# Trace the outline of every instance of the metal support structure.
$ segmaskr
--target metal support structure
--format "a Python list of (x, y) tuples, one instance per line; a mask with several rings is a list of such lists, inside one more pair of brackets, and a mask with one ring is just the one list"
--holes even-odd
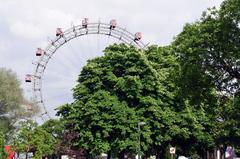
[(32, 75), (33, 79), (33, 92), (34, 92), (33, 96), (34, 100), (39, 106), (43, 108), (43, 111), (49, 120), (51, 118), (48, 112), (47, 111), (46, 106), (44, 103), (44, 101), (42, 93), (42, 81), (44, 74), (44, 72), (47, 67), (47, 65), (52, 57), (57, 51), (58, 49), (69, 41), (78, 37), (86, 35), (95, 34), (110, 36), (126, 44), (126, 45), (133, 46), (139, 49), (144, 49), (146, 46), (140, 39), (136, 41), (135, 34), (133, 34), (129, 32), (124, 28), (123, 28), (116, 26), (112, 29), (111, 24), (103, 23), (99, 21), (100, 22), (92, 23), (88, 23), (87, 26), (79, 25), (73, 26), (65, 31), (62, 31), (61, 36), (56, 36), (55, 40), (50, 40), (49, 43), (45, 49), (43, 49), (44, 54), (42, 56), (38, 56), (39, 58), (38, 63), (37, 61), (36, 66), (34, 74)]

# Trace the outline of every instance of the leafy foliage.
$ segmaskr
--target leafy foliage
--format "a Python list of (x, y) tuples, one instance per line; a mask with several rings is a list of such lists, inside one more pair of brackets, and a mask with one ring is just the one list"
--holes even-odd
[(51, 134), (50, 134), (41, 127), (37, 126), (37, 123), (34, 122), (30, 120), (26, 121), (21, 123), (21, 128), (14, 138), (14, 146), (16, 151), (21, 152), (34, 152), (34, 158), (37, 159), (41, 159), (43, 156), (51, 154), (55, 151), (55, 147), (56, 141)]
[(195, 23), (186, 25), (181, 33), (177, 37), (172, 46), (181, 66), (179, 79), (180, 97), (189, 101), (191, 106), (195, 107), (197, 110), (202, 109), (207, 118), (203, 124), (204, 128), (209, 134), (213, 141), (219, 144), (233, 144), (238, 145), (235, 141), (239, 141), (238, 129), (239, 121), (237, 110), (239, 107), (238, 103), (239, 99), (239, 87), (240, 71), (239, 67), (240, 55), (239, 41), (240, 27), (239, 28), (240, 20), (240, 3), (236, 0), (225, 0), (222, 4), (219, 10), (215, 8), (210, 9), (206, 12), (204, 12), (201, 19)]
[[(240, 15), (239, 10), (239, 2), (235, 0), (226, 0), (222, 5), (220, 10), (213, 8), (204, 13), (200, 21), (193, 24), (186, 25), (182, 33), (180, 33), (174, 43), (177, 52), (182, 62), (186, 62), (184, 69), (186, 72), (190, 72), (186, 68), (190, 65), (197, 69), (197, 72), (201, 71), (200, 75), (205, 76), (209, 83), (214, 83), (217, 87), (219, 91), (225, 91), (231, 94), (235, 92), (238, 92), (239, 88), (240, 71), (239, 70), (239, 60), (240, 56), (239, 49), (240, 34), (239, 19)], [(197, 76), (195, 77), (202, 78)]]
[(6, 153), (4, 148), (5, 144), (5, 138), (3, 132), (0, 131), (0, 158), (2, 158), (2, 159), (7, 157), (7, 153)]
[(80, 134), (75, 144), (77, 144), (94, 155), (109, 151), (118, 152), (125, 151), (129, 153), (136, 153), (138, 142), (138, 133), (137, 128), (138, 122), (143, 121), (148, 123), (142, 127), (141, 139), (142, 141), (141, 149), (149, 153), (152, 151), (156, 152), (165, 145), (169, 144), (172, 139), (177, 136), (182, 137), (190, 133), (190, 129), (184, 128), (187, 126), (179, 124), (182, 122), (175, 112), (174, 98), (177, 92), (174, 88), (174, 80), (171, 78), (174, 71), (178, 66), (175, 62), (175, 58), (171, 55), (170, 48), (162, 48), (155, 46), (150, 47), (146, 52), (141, 52), (132, 47), (121, 45), (114, 45), (106, 48), (104, 56), (89, 61), (87, 65), (83, 68), (78, 80), (78, 84), (74, 89), (75, 103), (65, 105), (60, 108), (58, 113), (67, 121), (74, 124), (75, 130)]
[(20, 87), (20, 83), (17, 78), (15, 74), (11, 70), (3, 69), (5, 68), (0, 68), (0, 131), (1, 129), (4, 133), (8, 133), (15, 128), (14, 124), (21, 118), (31, 117), (32, 115), (38, 111), (38, 109), (35, 110), (31, 112), (29, 112), (22, 106), (25, 105), (30, 104), (30, 102), (29, 102), (24, 99), (22, 90)]
[(50, 134), (53, 135), (51, 136), (58, 140), (61, 140), (63, 136), (64, 132), (64, 122), (60, 120), (56, 119), (51, 119), (49, 120), (44, 123), (40, 127)]

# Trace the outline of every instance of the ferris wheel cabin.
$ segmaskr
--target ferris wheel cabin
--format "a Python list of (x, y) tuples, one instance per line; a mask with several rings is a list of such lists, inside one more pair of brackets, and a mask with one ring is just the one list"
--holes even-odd
[(29, 104), (28, 103), (25, 107), (26, 110), (29, 111), (33, 111), (33, 106)]
[(116, 28), (117, 24), (117, 21), (114, 19), (110, 21), (110, 29), (112, 29)]
[(36, 56), (42, 56), (44, 52), (41, 48), (37, 48), (36, 52)]
[(28, 74), (25, 76), (25, 82), (31, 82), (32, 80), (32, 75)]
[(138, 41), (141, 40), (142, 36), (141, 32), (137, 32), (136, 34), (135, 32), (135, 36), (134, 41)]
[(88, 24), (88, 18), (84, 18), (82, 21), (82, 26), (83, 28), (87, 28)]
[(62, 28), (57, 28), (56, 31), (56, 36), (63, 36), (64, 34), (62, 30)]

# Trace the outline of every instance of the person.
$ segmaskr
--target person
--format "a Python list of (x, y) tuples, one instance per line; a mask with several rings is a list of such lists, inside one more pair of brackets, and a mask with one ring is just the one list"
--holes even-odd
[(226, 159), (234, 159), (232, 158), (236, 157), (234, 148), (231, 146), (227, 146), (225, 153), (225, 155)]

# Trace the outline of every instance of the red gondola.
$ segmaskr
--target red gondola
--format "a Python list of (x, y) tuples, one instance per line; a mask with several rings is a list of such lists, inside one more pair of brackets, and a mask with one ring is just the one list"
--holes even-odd
[(56, 36), (63, 36), (64, 34), (62, 30), (62, 28), (57, 28), (56, 31)]
[(142, 36), (141, 32), (137, 32), (135, 35), (135, 37), (134, 41), (139, 41), (142, 37)]
[(82, 21), (82, 26), (85, 28), (87, 28), (88, 24), (88, 18), (84, 18)]
[(32, 80), (32, 75), (28, 74), (25, 76), (25, 82), (31, 82)]
[(26, 109), (28, 110), (26, 111), (33, 111), (33, 109), (31, 105), (27, 105)]
[(36, 52), (36, 56), (42, 56), (44, 52), (41, 48), (37, 48)]
[(114, 29), (117, 25), (117, 21), (114, 19), (113, 18), (110, 22), (110, 29)]

